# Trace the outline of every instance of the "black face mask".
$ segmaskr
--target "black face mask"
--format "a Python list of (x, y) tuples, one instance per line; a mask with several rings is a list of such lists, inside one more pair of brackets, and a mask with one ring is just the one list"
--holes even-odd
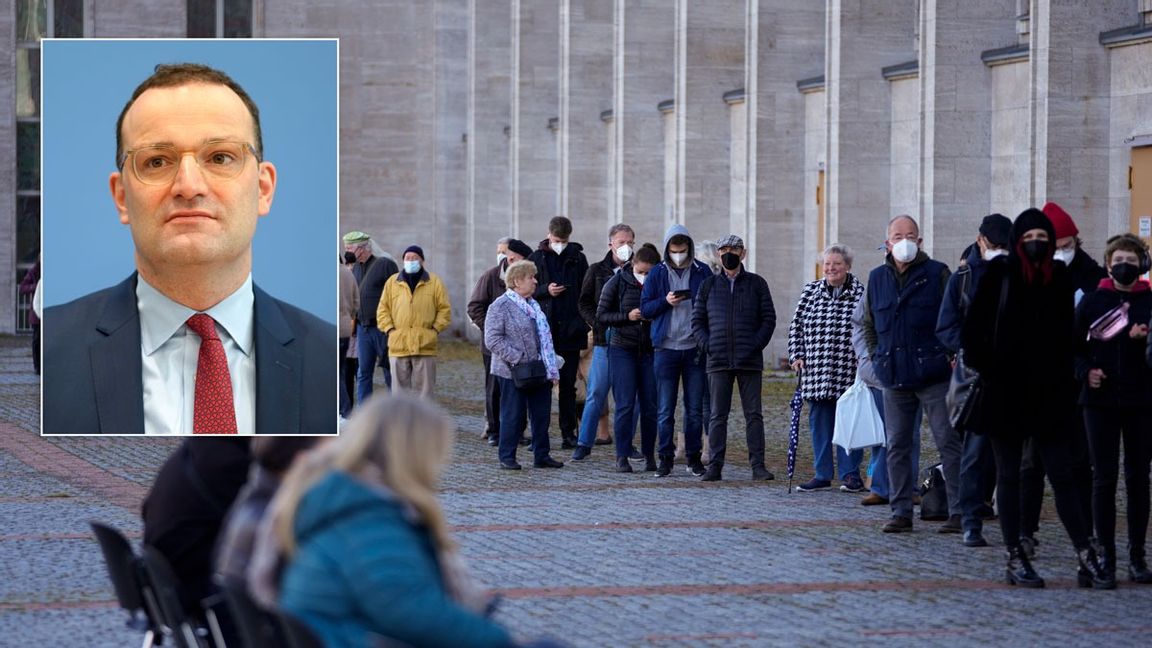
[(724, 268), (728, 270), (733, 271), (740, 267), (741, 260), (739, 255), (729, 252), (721, 255), (721, 262)]
[(1030, 261), (1037, 263), (1041, 262), (1045, 257), (1049, 255), (1049, 241), (1035, 240), (1023, 242), (1022, 248), (1024, 253)]
[(1119, 285), (1126, 286), (1135, 282), (1139, 276), (1139, 268), (1133, 264), (1125, 262), (1113, 264), (1110, 270), (1110, 274), (1114, 281)]

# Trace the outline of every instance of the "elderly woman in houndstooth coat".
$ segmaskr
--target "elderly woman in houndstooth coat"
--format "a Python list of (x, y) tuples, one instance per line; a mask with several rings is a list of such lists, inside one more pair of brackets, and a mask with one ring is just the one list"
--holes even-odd
[[(788, 354), (791, 367), (800, 374), (800, 390), (809, 407), (809, 423), (813, 443), (815, 476), (797, 488), (802, 491), (824, 490), (831, 487), (833, 475), (833, 447), (832, 442), (837, 399), (853, 383), (856, 372), (856, 359), (851, 342), (851, 314), (866, 290), (864, 285), (850, 273), (853, 257), (851, 249), (844, 245), (834, 244), (822, 253), (823, 278), (805, 285), (789, 328)], [(854, 493), (862, 491), (864, 487), (859, 471), (863, 450), (847, 453), (843, 448), (835, 447), (836, 459), (842, 491)]]

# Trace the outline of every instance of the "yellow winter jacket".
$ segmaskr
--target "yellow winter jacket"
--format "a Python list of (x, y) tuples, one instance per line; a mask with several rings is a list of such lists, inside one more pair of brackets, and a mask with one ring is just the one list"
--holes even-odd
[(387, 280), (377, 309), (377, 325), (379, 330), (389, 334), (388, 344), (390, 357), (425, 356), (437, 356), (438, 334), (448, 327), (451, 317), (450, 302), (445, 287), (437, 275), (422, 270), (423, 275), (413, 291), (402, 277), (403, 273), (398, 273)]

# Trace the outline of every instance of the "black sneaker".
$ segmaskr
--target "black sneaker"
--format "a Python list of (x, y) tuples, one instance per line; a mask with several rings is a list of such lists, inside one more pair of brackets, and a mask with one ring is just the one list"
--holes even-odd
[(657, 468), (656, 469), (656, 477), (665, 477), (671, 474), (673, 466), (673, 458), (669, 456), (660, 456)]
[(495, 447), (499, 445), (499, 440), (497, 436), (489, 436), (487, 439), (487, 444), (490, 446)]
[(616, 469), (615, 469), (617, 473), (632, 473), (633, 471), (630, 463), (628, 458), (624, 457), (618, 457), (616, 461)]
[(705, 467), (701, 460), (701, 453), (697, 452), (698, 453), (689, 453), (688, 460), (687, 472), (692, 475), (698, 477), (704, 475), (706, 471)]
[(545, 459), (535, 461), (533, 465), (537, 468), (562, 468), (565, 464), (550, 457), (543, 458)]
[(501, 461), (500, 464), (500, 469), (505, 470), (515, 470), (517, 471), (522, 469), (522, 466), (518, 463), (514, 461), (510, 462), (505, 462)]
[(653, 472), (657, 470), (657, 464), (654, 456), (650, 456), (645, 458), (645, 463), (644, 472)]
[(963, 540), (963, 545), (967, 547), (985, 547), (989, 544), (982, 534), (981, 530), (977, 529), (971, 529), (964, 531)]
[(722, 480), (721, 471), (721, 467), (714, 465), (709, 465), (701, 479), (704, 482), (714, 482)]
[(827, 490), (831, 488), (831, 480), (822, 480), (815, 478), (813, 478), (808, 481), (797, 486), (797, 490), (800, 492), (809, 492), (821, 490)]
[(574, 451), (571, 458), (572, 461), (582, 461), (589, 457), (592, 449), (586, 446), (578, 445)]
[(561, 448), (567, 450), (574, 449), (578, 445), (576, 437), (572, 435), (562, 435), (562, 441)]

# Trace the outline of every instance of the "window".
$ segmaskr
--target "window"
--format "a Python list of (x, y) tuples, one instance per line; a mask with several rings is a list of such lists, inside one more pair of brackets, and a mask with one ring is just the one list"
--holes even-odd
[[(20, 281), (38, 258), (40, 242), (40, 40), (47, 37), (76, 38), (84, 36), (84, 0), (17, 0), (16, 7), (16, 152), (16, 283)], [(16, 331), (28, 331), (27, 315), (30, 304), (26, 295), (18, 298), (16, 312)]]
[(187, 36), (193, 38), (247, 38), (252, 36), (252, 0), (187, 0)]

